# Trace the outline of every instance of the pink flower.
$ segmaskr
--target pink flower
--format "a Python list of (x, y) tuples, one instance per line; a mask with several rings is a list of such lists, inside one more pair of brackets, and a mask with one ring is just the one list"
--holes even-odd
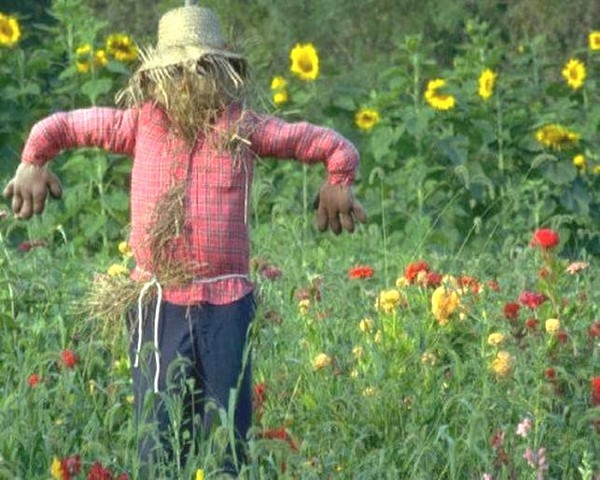
[(589, 266), (589, 262), (577, 261), (570, 264), (566, 267), (566, 270), (569, 274), (574, 275), (581, 271), (586, 270)]
[(519, 297), (519, 302), (520, 304), (529, 308), (533, 310), (538, 307), (548, 299), (544, 294), (530, 291), (523, 291)]
[(532, 422), (530, 418), (524, 418), (518, 425), (517, 427), (516, 434), (522, 438), (526, 438), (531, 430), (532, 428)]

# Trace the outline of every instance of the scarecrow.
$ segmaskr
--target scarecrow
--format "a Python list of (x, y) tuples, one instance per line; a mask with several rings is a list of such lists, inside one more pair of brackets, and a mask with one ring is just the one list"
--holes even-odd
[[(223, 463), (224, 470), (235, 474), (244, 460), (244, 441), (251, 423), (252, 406), (251, 369), (247, 335), (255, 312), (253, 285), (249, 278), (249, 242), (248, 221), (249, 199), (255, 158), (266, 157), (324, 164), (328, 175), (317, 198), (317, 225), (320, 231), (354, 231), (355, 220), (366, 222), (366, 214), (351, 192), (359, 157), (356, 147), (336, 132), (304, 122), (292, 123), (250, 109), (245, 102), (249, 80), (247, 60), (224, 40), (216, 14), (187, 1), (185, 6), (168, 11), (159, 21), (157, 46), (141, 51), (141, 64), (117, 98), (118, 108), (96, 107), (52, 114), (34, 125), (22, 152), (22, 161), (3, 194), (12, 200), (14, 215), (26, 219), (43, 212), (47, 196), (61, 197), (60, 180), (47, 168), (47, 162), (63, 150), (92, 146), (133, 157), (130, 192), (131, 229), (129, 241), (136, 265), (127, 281), (101, 289), (106, 307), (102, 313), (122, 318), (126, 306), (131, 330), (130, 348), (136, 415), (142, 432), (148, 424), (156, 424), (155, 434), (140, 433), (139, 452), (142, 464), (151, 469), (164, 459), (178, 458), (181, 463), (193, 451), (195, 439), (207, 435), (219, 414), (226, 412), (235, 432), (236, 444), (229, 447), (230, 459)], [(170, 416), (166, 398), (183, 397), (183, 418), (178, 423)], [(172, 437), (192, 439), (173, 448)]]

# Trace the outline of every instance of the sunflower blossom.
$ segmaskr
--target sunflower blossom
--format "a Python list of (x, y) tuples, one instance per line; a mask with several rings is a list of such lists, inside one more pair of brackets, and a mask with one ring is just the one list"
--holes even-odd
[(280, 76), (276, 76), (272, 79), (270, 87), (273, 93), (273, 101), (276, 105), (280, 105), (288, 102), (289, 96), (287, 89), (287, 81), (284, 77)]
[(106, 51), (117, 60), (126, 63), (136, 60), (138, 56), (138, 50), (132, 39), (128, 36), (123, 34), (110, 34), (106, 41)]
[(75, 62), (78, 73), (88, 73), (91, 68), (93, 55), (92, 48), (90, 44), (84, 44), (76, 48), (75, 55)]
[(497, 74), (490, 69), (485, 69), (481, 74), (478, 80), (478, 93), (480, 97), (484, 100), (488, 100), (492, 95), (494, 90)]
[(20, 26), (19, 25), (18, 20), (14, 17), (0, 13), (0, 45), (8, 47), (14, 46), (19, 40), (21, 36)]
[(456, 106), (456, 100), (454, 96), (445, 94), (440, 92), (440, 89), (446, 85), (446, 81), (442, 79), (429, 80), (424, 96), (428, 104), (434, 109), (442, 111), (450, 110)]
[(580, 134), (570, 130), (563, 126), (558, 124), (549, 124), (544, 126), (536, 131), (536, 138), (543, 146), (551, 148), (558, 151), (571, 147), (578, 143), (581, 137)]
[(378, 111), (373, 109), (367, 108), (363, 108), (356, 112), (354, 118), (356, 126), (360, 129), (364, 131), (370, 131), (380, 120), (380, 116)]
[(307, 44), (296, 44), (290, 53), (291, 66), (290, 71), (301, 79), (307, 81), (311, 81), (316, 80), (319, 74), (319, 59), (317, 51), (313, 44), (309, 43)]
[(562, 74), (565, 79), (570, 87), (575, 90), (582, 87), (586, 77), (586, 69), (584, 63), (577, 59), (570, 59), (564, 67), (562, 71)]
[(594, 31), (589, 34), (589, 48), (592, 50), (600, 50), (600, 31)]

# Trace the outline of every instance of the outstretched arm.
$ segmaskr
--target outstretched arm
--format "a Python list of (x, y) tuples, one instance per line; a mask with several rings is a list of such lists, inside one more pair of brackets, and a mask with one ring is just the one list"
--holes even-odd
[(352, 187), (359, 161), (359, 155), (354, 145), (334, 130), (313, 125), (307, 122), (289, 123), (272, 116), (257, 116), (254, 123), (255, 128), (250, 138), (251, 147), (258, 156), (269, 156), (279, 158), (293, 158), (309, 164), (320, 162), (324, 163), (328, 176), (317, 197), (317, 225), (320, 231), (325, 231), (329, 226), (336, 235), (344, 229), (352, 233), (356, 220), (364, 223), (368, 220), (364, 209), (354, 197)]
[(18, 168), (15, 175), (4, 190), (3, 195), (12, 200), (12, 210), (17, 217), (26, 219), (43, 211), (48, 193), (57, 199), (62, 195), (62, 189), (58, 178), (46, 168), (46, 163), (64, 150), (79, 147), (94, 146), (116, 153), (132, 155), (134, 151), (137, 125), (137, 111), (106, 108), (92, 108), (66, 112), (60, 112), (52, 115), (37, 123), (32, 129), (23, 151), (22, 162)]

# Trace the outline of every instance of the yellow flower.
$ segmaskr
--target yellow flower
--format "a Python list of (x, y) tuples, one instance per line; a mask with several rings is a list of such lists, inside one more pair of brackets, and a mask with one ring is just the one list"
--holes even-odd
[(105, 50), (103, 49), (99, 49), (94, 52), (94, 66), (100, 68), (106, 66), (108, 62), (108, 58)]
[(454, 96), (445, 94), (439, 92), (440, 89), (446, 85), (446, 81), (442, 79), (435, 79), (429, 81), (424, 95), (426, 100), (430, 106), (437, 110), (444, 111), (454, 108), (456, 104), (456, 100)]
[(296, 44), (290, 53), (290, 58), (292, 63), (290, 68), (291, 72), (298, 76), (301, 80), (311, 81), (315, 80), (319, 74), (319, 59), (317, 51), (312, 43), (306, 44)]
[(560, 320), (555, 318), (551, 318), (546, 320), (545, 325), (546, 332), (550, 334), (554, 334), (558, 332), (560, 329)]
[(362, 346), (355, 346), (352, 351), (352, 352), (354, 356), (357, 360), (362, 358), (364, 355), (364, 350)]
[(421, 357), (421, 363), (424, 365), (433, 366), (437, 362), (437, 358), (433, 353), (429, 352), (424, 352)]
[(396, 280), (395, 284), (397, 288), (403, 288), (409, 286), (410, 284), (409, 280), (403, 275), (399, 277)]
[(572, 161), (574, 166), (579, 169), (583, 171), (585, 171), (587, 165), (585, 156), (582, 154), (578, 154), (573, 157)]
[(75, 59), (77, 71), (80, 73), (88, 73), (91, 69), (93, 53), (92, 55), (92, 48), (90, 44), (84, 44), (76, 48), (75, 55)]
[(124, 241), (123, 241), (118, 244), (118, 250), (121, 255), (125, 257), (127, 257), (131, 256), (132, 252), (128, 242)]
[(138, 55), (138, 50), (131, 38), (129, 36), (122, 34), (110, 34), (106, 41), (106, 51), (118, 61), (127, 62), (131, 62), (137, 59)]
[(367, 108), (363, 108), (356, 112), (354, 118), (356, 126), (360, 129), (366, 131), (370, 131), (380, 120), (380, 116), (377, 110)]
[(372, 319), (367, 317), (366, 317), (359, 322), (359, 329), (364, 333), (368, 333), (372, 331), (373, 329), (374, 323)]
[(11, 47), (17, 43), (21, 37), (21, 33), (19, 24), (16, 18), (11, 16), (0, 13), (0, 45), (4, 46)]
[(368, 387), (363, 390), (362, 395), (366, 397), (373, 397), (378, 395), (379, 394), (379, 390), (375, 387)]
[(303, 299), (298, 302), (298, 307), (300, 315), (305, 316), (308, 312), (308, 311), (310, 304), (310, 300), (308, 299)]
[(559, 124), (549, 124), (542, 127), (536, 131), (536, 139), (544, 146), (559, 151), (563, 149), (571, 147), (578, 143), (581, 137), (578, 133), (574, 132)]
[(196, 471), (195, 480), (204, 480), (204, 471), (202, 469), (199, 469)]
[(600, 50), (600, 31), (594, 31), (589, 34), (589, 48), (592, 50)]
[(120, 264), (113, 264), (109, 267), (107, 272), (109, 276), (113, 277), (121, 275), (126, 275), (129, 271), (126, 267)]
[(328, 355), (324, 353), (319, 353), (313, 360), (312, 364), (315, 369), (321, 369), (330, 366), (332, 363), (332, 358), (328, 356)]
[(515, 357), (509, 353), (505, 351), (499, 351), (496, 356), (496, 357), (492, 362), (491, 367), (495, 374), (499, 377), (505, 378), (510, 376), (515, 364)]
[(401, 296), (399, 291), (395, 289), (381, 291), (378, 297), (375, 304), (375, 308), (380, 312), (387, 314), (392, 313), (398, 306), (400, 304)]
[(58, 480), (62, 480), (64, 477), (64, 473), (62, 465), (62, 463), (59, 458), (55, 457), (54, 456), (51, 466), (51, 474), (53, 479)]
[(289, 98), (287, 90), (280, 90), (282, 91), (275, 92), (273, 95), (273, 101), (276, 105), (280, 105), (288, 102)]
[(287, 81), (284, 77), (280, 76), (274, 76), (272, 79), (271, 84), (270, 86), (271, 90), (281, 90), (286, 88), (287, 86)]
[(433, 315), (438, 321), (442, 325), (447, 323), (450, 317), (460, 306), (460, 297), (457, 291), (448, 289), (446, 286), (440, 286), (433, 292), (431, 300), (432, 310)]
[(577, 89), (581, 88), (585, 80), (586, 76), (586, 70), (585, 66), (582, 62), (577, 59), (570, 59), (564, 67), (562, 71), (562, 74), (569, 86), (573, 89)]
[(505, 341), (505, 335), (501, 333), (497, 332), (496, 332), (489, 335), (487, 341), (488, 344), (493, 346), (497, 346), (501, 344)]
[(497, 76), (498, 75), (489, 69), (485, 69), (481, 74), (478, 81), (478, 93), (480, 97), (484, 100), (488, 100), (492, 96)]

